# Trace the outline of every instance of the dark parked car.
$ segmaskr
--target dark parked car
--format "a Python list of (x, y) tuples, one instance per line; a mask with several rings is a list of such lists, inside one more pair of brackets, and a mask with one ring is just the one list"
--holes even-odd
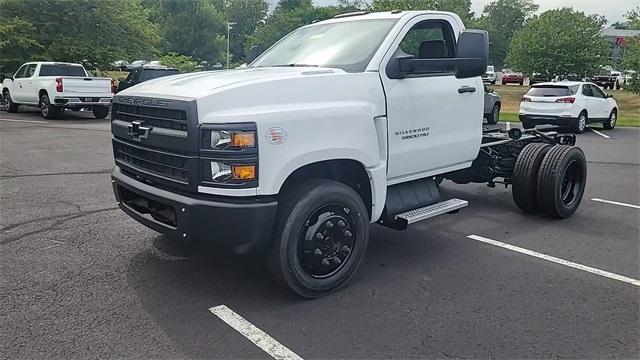
[(178, 70), (173, 68), (169, 68), (152, 66), (141, 66), (131, 70), (128, 76), (124, 79), (119, 80), (117, 91), (118, 92), (137, 84), (151, 79), (167, 76), (179, 74)]

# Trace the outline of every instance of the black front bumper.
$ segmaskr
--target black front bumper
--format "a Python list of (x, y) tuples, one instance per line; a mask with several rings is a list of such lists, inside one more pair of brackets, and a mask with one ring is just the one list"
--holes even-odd
[(275, 198), (256, 197), (250, 198), (240, 198), (200, 195), (196, 197), (176, 193), (150, 185), (129, 176), (116, 167), (111, 175), (115, 196), (120, 208), (137, 221), (161, 233), (173, 236), (181, 241), (219, 248), (236, 254), (247, 253), (261, 248), (268, 244), (272, 234), (277, 210), (277, 202)]
[(573, 125), (577, 122), (577, 118), (569, 117), (552, 116), (544, 115), (519, 115), (520, 122), (524, 122), (535, 125), (549, 124), (552, 125), (569, 126)]

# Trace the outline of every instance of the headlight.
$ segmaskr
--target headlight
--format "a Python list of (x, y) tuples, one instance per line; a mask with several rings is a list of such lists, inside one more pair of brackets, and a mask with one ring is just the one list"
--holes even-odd
[(202, 143), (204, 148), (214, 150), (239, 150), (251, 148), (255, 148), (256, 142), (255, 131), (251, 130), (205, 130), (203, 132), (203, 139)]
[(255, 163), (244, 161), (209, 161), (207, 166), (205, 166), (204, 172), (205, 182), (220, 185), (240, 185), (251, 184), (257, 180), (257, 167)]

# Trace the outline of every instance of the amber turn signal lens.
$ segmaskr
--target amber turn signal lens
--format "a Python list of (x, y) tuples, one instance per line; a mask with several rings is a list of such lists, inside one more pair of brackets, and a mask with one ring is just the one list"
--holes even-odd
[(246, 132), (240, 132), (232, 133), (230, 146), (237, 148), (246, 148), (255, 147), (255, 135), (253, 131), (248, 131)]
[(256, 169), (255, 165), (232, 165), (232, 174), (234, 179), (241, 180), (256, 180)]

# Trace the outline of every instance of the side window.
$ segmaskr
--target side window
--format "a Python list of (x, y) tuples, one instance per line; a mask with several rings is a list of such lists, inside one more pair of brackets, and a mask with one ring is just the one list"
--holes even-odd
[(28, 65), (23, 65), (23, 66), (19, 68), (16, 72), (14, 76), (14, 78), (18, 79), (19, 78), (24, 78), (28, 67)]
[(25, 77), (29, 78), (33, 76), (35, 72), (37, 65), (38, 64), (32, 64), (28, 66), (26, 70), (26, 74)]
[(406, 54), (412, 55), (417, 59), (426, 59), (453, 58), (455, 55), (455, 37), (452, 29), (449, 23), (439, 20), (426, 20), (414, 25), (407, 33), (401, 42), (399, 46)]
[(131, 70), (125, 80), (128, 81), (133, 81), (134, 77), (134, 74), (138, 71), (136, 70)]
[(594, 96), (593, 95), (591, 86), (588, 84), (584, 84), (582, 88), (582, 95), (590, 97)]
[(592, 89), (593, 96), (595, 97), (602, 98), (606, 98), (606, 95), (598, 86), (590, 85)]

